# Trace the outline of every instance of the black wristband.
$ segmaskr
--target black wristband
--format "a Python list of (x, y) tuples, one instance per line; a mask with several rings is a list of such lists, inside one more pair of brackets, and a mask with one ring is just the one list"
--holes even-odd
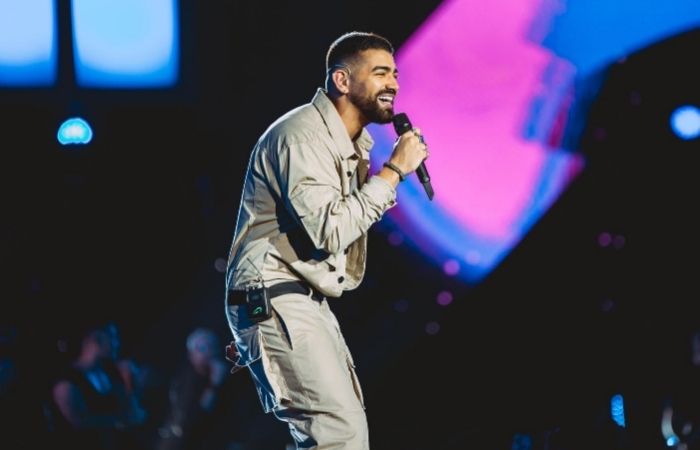
[(405, 177), (405, 174), (395, 165), (388, 161), (383, 164), (383, 166), (388, 168), (392, 170), (397, 173), (400, 179), (400, 181), (404, 181)]

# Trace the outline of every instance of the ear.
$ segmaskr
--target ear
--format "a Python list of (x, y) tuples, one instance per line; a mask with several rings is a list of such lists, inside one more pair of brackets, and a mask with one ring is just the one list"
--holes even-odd
[(333, 71), (331, 75), (331, 78), (334, 86), (337, 91), (342, 94), (347, 94), (349, 91), (349, 85), (350, 81), (349, 78), (349, 74), (347, 70), (341, 68)]

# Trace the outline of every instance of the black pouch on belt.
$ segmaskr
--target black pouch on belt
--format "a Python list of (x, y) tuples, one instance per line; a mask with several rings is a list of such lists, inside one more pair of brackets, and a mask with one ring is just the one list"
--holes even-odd
[(246, 302), (247, 312), (250, 320), (255, 323), (269, 319), (272, 315), (272, 310), (269, 291), (267, 287), (263, 286), (246, 290)]

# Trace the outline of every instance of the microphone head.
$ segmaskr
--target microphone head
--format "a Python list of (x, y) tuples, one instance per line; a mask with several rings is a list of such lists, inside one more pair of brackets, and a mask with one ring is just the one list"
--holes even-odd
[(394, 128), (397, 134), (400, 135), (406, 132), (411, 130), (413, 128), (410, 121), (405, 113), (398, 113), (393, 116), (392, 120)]

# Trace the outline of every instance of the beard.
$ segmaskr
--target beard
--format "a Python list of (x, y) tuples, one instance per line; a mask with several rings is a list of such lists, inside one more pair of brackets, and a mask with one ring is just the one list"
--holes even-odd
[(382, 108), (377, 97), (387, 92), (381, 92), (373, 96), (362, 93), (356, 93), (350, 92), (349, 97), (350, 101), (356, 106), (369, 121), (371, 123), (385, 124), (391, 122), (394, 115), (393, 107), (386, 109)]

